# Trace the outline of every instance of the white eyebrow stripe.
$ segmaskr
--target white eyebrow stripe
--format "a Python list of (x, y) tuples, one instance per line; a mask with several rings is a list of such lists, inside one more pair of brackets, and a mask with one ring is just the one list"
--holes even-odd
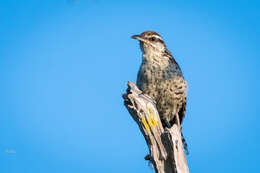
[(151, 37), (155, 37), (161, 40), (163, 39), (159, 36), (157, 35), (151, 35)]

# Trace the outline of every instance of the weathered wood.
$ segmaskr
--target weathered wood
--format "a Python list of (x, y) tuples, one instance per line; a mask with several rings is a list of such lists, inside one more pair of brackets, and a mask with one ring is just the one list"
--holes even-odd
[(152, 162), (156, 172), (159, 173), (190, 173), (188, 168), (182, 143), (182, 139), (180, 129), (175, 123), (170, 129), (166, 128), (166, 129), (163, 128), (160, 120), (158, 112), (155, 105), (156, 103), (149, 97), (145, 95), (138, 89), (136, 85), (131, 82), (128, 82), (128, 86), (127, 93), (123, 95), (125, 105), (131, 115), (135, 121), (138, 125), (144, 137), (149, 148), (150, 154), (146, 159), (148, 159)]

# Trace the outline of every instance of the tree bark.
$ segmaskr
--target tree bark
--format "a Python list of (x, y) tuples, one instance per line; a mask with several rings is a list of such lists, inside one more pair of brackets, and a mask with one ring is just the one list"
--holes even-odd
[(131, 82), (128, 82), (128, 87), (125, 95), (123, 93), (124, 103), (132, 117), (138, 125), (144, 137), (149, 148), (150, 154), (145, 158), (151, 161), (157, 173), (189, 173), (188, 166), (185, 157), (184, 149), (183, 149), (181, 132), (179, 127), (175, 124), (169, 129), (167, 128), (163, 129), (158, 112), (156, 108), (156, 102), (149, 97), (145, 95), (138, 89), (136, 85)]

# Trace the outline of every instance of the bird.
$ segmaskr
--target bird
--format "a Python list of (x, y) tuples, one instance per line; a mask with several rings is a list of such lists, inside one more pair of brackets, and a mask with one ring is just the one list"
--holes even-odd
[[(142, 54), (142, 62), (138, 72), (137, 79), (137, 87), (141, 90), (143, 94), (147, 95), (155, 101), (156, 105), (163, 127), (164, 128), (171, 128), (173, 124), (177, 124), (181, 131), (182, 131), (181, 125), (184, 119), (186, 111), (186, 101), (187, 83), (184, 79), (182, 71), (179, 65), (171, 54), (167, 48), (165, 43), (162, 37), (157, 33), (153, 31), (146, 31), (138, 35), (133, 35), (132, 38), (139, 41)], [(182, 134), (183, 139), (182, 139), (184, 147), (188, 154), (187, 144)]]

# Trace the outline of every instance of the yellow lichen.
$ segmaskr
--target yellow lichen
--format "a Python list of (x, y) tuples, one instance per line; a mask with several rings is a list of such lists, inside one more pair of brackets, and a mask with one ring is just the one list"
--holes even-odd
[(150, 131), (149, 127), (146, 121), (145, 117), (142, 117), (141, 119), (144, 126), (147, 131)]
[(156, 118), (154, 118), (152, 109), (148, 106), (147, 107), (148, 112), (149, 120), (148, 118), (148, 123), (150, 126), (152, 128), (156, 126), (158, 126), (158, 124), (159, 124), (157, 120), (154, 119)]

